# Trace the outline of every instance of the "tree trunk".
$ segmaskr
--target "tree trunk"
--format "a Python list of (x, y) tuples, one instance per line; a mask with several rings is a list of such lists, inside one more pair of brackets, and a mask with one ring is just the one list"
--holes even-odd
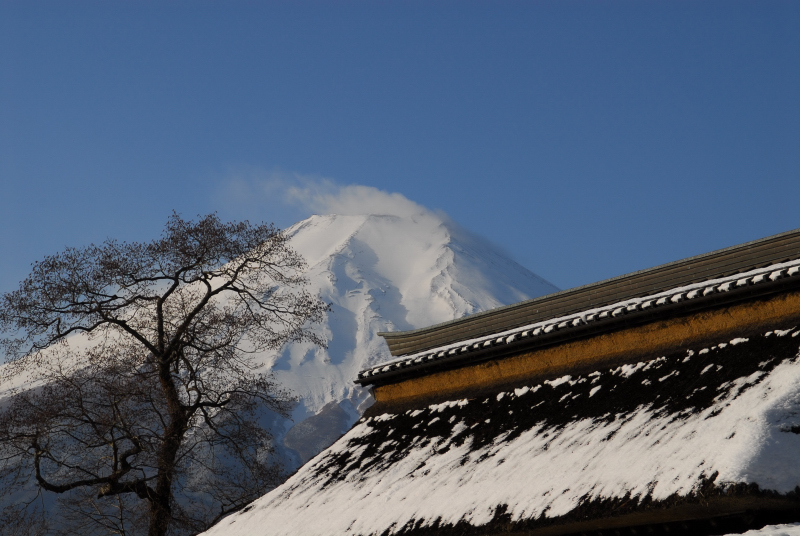
[(171, 520), (171, 509), (169, 503), (169, 496), (165, 497), (157, 496), (152, 501), (150, 505), (150, 520), (148, 536), (165, 536)]
[(181, 444), (189, 421), (184, 407), (182, 406), (170, 373), (168, 365), (161, 363), (159, 373), (160, 382), (166, 398), (171, 421), (164, 433), (164, 438), (158, 458), (158, 474), (156, 479), (155, 494), (150, 503), (150, 519), (148, 536), (165, 536), (172, 520), (171, 504), (172, 500), (172, 486), (175, 473), (175, 464)]

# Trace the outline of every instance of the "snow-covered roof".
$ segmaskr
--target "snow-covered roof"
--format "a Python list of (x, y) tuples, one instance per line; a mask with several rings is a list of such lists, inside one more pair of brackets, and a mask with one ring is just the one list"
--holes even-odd
[[(471, 399), (455, 399), (404, 411), (383, 412), (378, 406), (329, 449), (317, 456), (282, 486), (216, 525), (207, 535), (251, 534), (360, 535), (483, 534), (529, 531), (547, 527), (555, 533), (588, 532), (623, 526), (688, 526), (694, 523), (718, 523), (716, 532), (734, 517), (740, 529), (748, 528), (743, 512), (773, 512), (763, 522), (786, 522), (779, 517), (790, 511), (795, 517), (800, 503), (796, 486), (800, 485), (800, 329), (790, 328), (730, 339), (589, 373), (537, 381)], [(795, 264), (746, 275), (746, 286), (753, 278), (789, 272)], [(738, 279), (712, 284), (736, 286)], [(704, 290), (694, 286), (683, 294)]]
[(433, 369), (451, 366), (459, 366), (493, 356), (499, 347), (505, 347), (506, 351), (524, 351), (543, 344), (551, 344), (564, 339), (642, 322), (681, 311), (718, 306), (740, 300), (750, 299), (800, 286), (800, 258), (763, 266), (763, 260), (758, 258), (749, 260), (762, 265), (726, 276), (707, 279), (645, 295), (630, 297), (598, 307), (592, 307), (498, 331), (483, 336), (459, 340), (437, 347), (406, 355), (361, 371), (356, 382), (363, 384), (374, 384), (425, 373)]

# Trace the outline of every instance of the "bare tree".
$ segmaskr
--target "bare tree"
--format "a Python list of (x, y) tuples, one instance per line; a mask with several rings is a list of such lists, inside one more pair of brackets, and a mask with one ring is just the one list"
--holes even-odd
[(288, 246), (285, 236), (272, 226), (222, 222), (213, 214), (194, 222), (172, 214), (160, 239), (147, 243), (121, 243), (113, 240), (81, 249), (70, 248), (36, 263), (18, 290), (0, 296), (0, 322), (6, 359), (3, 381), (8, 391), (0, 409), (0, 486), (12, 490), (31, 477), (40, 489), (62, 497), (60, 515), (78, 522), (80, 533), (134, 534), (146, 524), (149, 536), (197, 532), (269, 490), (278, 480), (281, 470), (270, 463), (271, 437), (258, 425), (258, 409), (265, 407), (286, 415), (291, 399), (267, 376), (257, 373), (251, 359), (252, 352), (279, 348), (289, 340), (308, 340), (322, 344), (307, 327), (320, 319), (327, 306), (303, 290), (303, 259)]

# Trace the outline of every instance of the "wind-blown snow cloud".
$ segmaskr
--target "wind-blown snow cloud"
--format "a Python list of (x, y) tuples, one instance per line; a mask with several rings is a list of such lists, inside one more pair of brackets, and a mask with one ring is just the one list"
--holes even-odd
[[(407, 198), (402, 194), (383, 190), (370, 186), (355, 184), (343, 185), (328, 177), (265, 170), (257, 167), (240, 167), (229, 171), (224, 188), (217, 197), (222, 203), (224, 215), (232, 219), (266, 220), (274, 222), (281, 228), (286, 228), (314, 214), (365, 215), (389, 215), (412, 219), (416, 222), (433, 230), (445, 223), (451, 234), (459, 235), (464, 229), (442, 210), (428, 208)], [(482, 242), (506, 256), (514, 258), (510, 252), (472, 231), (469, 240)]]
[(351, 185), (341, 186), (330, 180), (324, 178), (319, 180), (305, 179), (303, 186), (292, 186), (286, 190), (287, 200), (300, 205), (315, 213), (322, 214), (340, 214), (347, 215), (370, 214), (393, 215), (403, 217), (408, 217), (431, 214), (430, 210), (410, 200), (399, 193), (390, 193), (370, 186), (358, 185)]
[[(375, 214), (422, 218), (431, 217), (440, 220), (449, 219), (443, 212), (430, 210), (399, 193), (388, 192), (374, 187), (356, 184), (342, 185), (329, 178), (295, 173), (267, 172), (254, 168), (235, 170), (230, 173), (221, 197), (227, 211), (237, 214), (245, 213), (249, 216), (257, 213), (260, 217), (277, 215), (281, 219), (289, 219), (289, 224), (313, 214), (335, 214), (348, 215)], [(264, 214), (265, 210), (271, 214)]]

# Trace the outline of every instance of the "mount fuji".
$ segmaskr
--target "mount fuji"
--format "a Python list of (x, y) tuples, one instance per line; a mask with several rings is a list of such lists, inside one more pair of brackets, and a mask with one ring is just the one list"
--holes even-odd
[(309, 292), (316, 294), (332, 306), (323, 321), (312, 328), (328, 344), (326, 349), (308, 343), (290, 343), (279, 351), (256, 356), (262, 372), (272, 372), (280, 384), (299, 398), (290, 419), (267, 415), (264, 422), (273, 433), (277, 453), (289, 470), (294, 469), (321, 451), (348, 429), (372, 402), (369, 392), (352, 383), (359, 370), (391, 358), (388, 349), (378, 332), (416, 329), (557, 291), (556, 287), (519, 265), (485, 240), (465, 230), (446, 218), (429, 211), (400, 215), (315, 215), (285, 230), (291, 246), (305, 258)]

